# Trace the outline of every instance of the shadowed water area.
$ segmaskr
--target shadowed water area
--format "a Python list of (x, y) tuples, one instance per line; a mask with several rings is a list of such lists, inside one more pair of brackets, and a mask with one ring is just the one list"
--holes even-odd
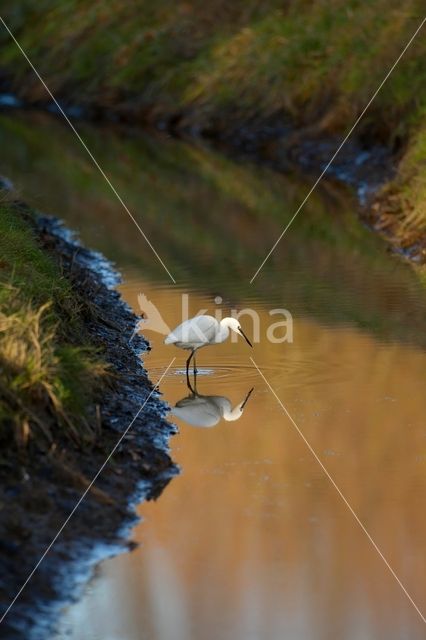
[[(70, 131), (54, 118), (39, 114), (0, 115), (1, 169), (31, 206), (64, 219), (68, 226), (78, 231), (84, 243), (114, 260), (123, 276), (122, 295), (135, 310), (152, 317), (152, 303), (163, 318), (156, 328), (172, 328), (182, 321), (182, 294), (187, 294), (190, 313), (254, 309), (259, 317), (259, 338), (252, 351), (242, 339), (202, 350), (198, 355), (197, 395), (187, 389), (184, 372), (185, 352), (163, 344), (164, 336), (148, 323), (141, 329), (153, 346), (144, 363), (152, 380), (157, 380), (175, 355), (175, 362), (160, 386), (166, 402), (179, 408), (170, 417), (181, 431), (172, 441), (172, 455), (183, 471), (156, 502), (137, 508), (143, 519), (132, 534), (141, 545), (133, 552), (103, 562), (77, 602), (64, 610), (56, 640), (192, 640), (376, 638), (417, 640), (424, 637), (424, 624), (251, 362), (252, 356), (423, 613), (426, 609), (426, 520), (424, 501), (426, 485), (425, 290), (416, 273), (385, 251), (384, 244), (358, 222), (355, 198), (342, 186), (325, 181), (308, 203), (252, 285), (248, 282), (313, 182), (298, 175), (278, 175), (269, 170), (231, 160), (201, 146), (113, 127), (97, 128), (79, 123), (82, 135), (175, 278), (174, 285)], [(286, 309), (293, 315), (293, 342), (275, 344), (267, 339), (268, 328), (280, 318), (270, 315), (272, 309)], [(240, 320), (250, 339), (257, 330), (248, 314)], [(255, 387), (241, 413), (235, 409)], [(139, 309), (138, 294), (144, 295), (144, 309)]]

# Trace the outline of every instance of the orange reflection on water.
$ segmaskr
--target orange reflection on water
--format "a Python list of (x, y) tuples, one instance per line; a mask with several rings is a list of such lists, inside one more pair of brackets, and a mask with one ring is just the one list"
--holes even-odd
[[(250, 351), (242, 340), (237, 345), (228, 343), (200, 351), (199, 360), (198, 392), (228, 397), (234, 407), (252, 386), (256, 386), (238, 422), (221, 421), (215, 428), (199, 429), (177, 420), (181, 433), (172, 440), (172, 455), (182, 468), (182, 475), (173, 480), (158, 502), (139, 508), (145, 519), (134, 531), (134, 538), (141, 543), (139, 550), (104, 563), (101, 597), (98, 587), (80, 605), (73, 624), (74, 633), (83, 621), (88, 629), (88, 610), (95, 608), (97, 619), (91, 619), (93, 638), (112, 638), (113, 629), (125, 640), (247, 639), (424, 638), (424, 624), (249, 361)], [(380, 344), (371, 337), (353, 330), (324, 327), (305, 319), (295, 319), (295, 342), (291, 345), (260, 344), (252, 351), (258, 364), (420, 608), (426, 608), (425, 510), (426, 446), (424, 376), (426, 357), (420, 350), (396, 344)], [(175, 354), (175, 366), (161, 388), (171, 406), (188, 394), (183, 373), (186, 354), (162, 345), (162, 336), (146, 332), (155, 347), (144, 363), (154, 379)], [(151, 290), (147, 283), (138, 282), (122, 287), (126, 299), (135, 306), (138, 291), (152, 295), (171, 327), (179, 322), (179, 292)], [(263, 329), (270, 320), (266, 309), (259, 308)], [(212, 302), (199, 296), (192, 302), (204, 307)]]

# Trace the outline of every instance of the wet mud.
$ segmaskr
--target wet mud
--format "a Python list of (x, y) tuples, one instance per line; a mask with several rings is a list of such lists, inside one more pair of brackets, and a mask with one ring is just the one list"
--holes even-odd
[[(94, 409), (93, 418), (99, 429), (99, 436), (93, 445), (83, 450), (67, 441), (53, 449), (39, 450), (17, 461), (16, 454), (2, 454), (0, 462), (0, 613), (1, 617), (73, 509), (79, 499), (153, 389), (139, 357), (150, 347), (138, 334), (130, 341), (138, 319), (113, 288), (119, 279), (112, 267), (101, 255), (84, 249), (57, 219), (38, 217), (37, 228), (44, 246), (60, 261), (64, 275), (70, 279), (81, 298), (90, 302), (86, 323), (92, 344), (101, 349), (112, 373), (110, 386)], [(168, 408), (155, 390), (124, 439), (18, 598), (1, 625), (0, 636), (5, 640), (36, 640), (48, 638), (64, 605), (77, 597), (99, 560), (132, 547), (128, 540), (130, 530), (137, 520), (134, 508), (138, 502), (157, 498), (178, 470), (169, 455), (168, 442), (175, 429), (166, 419)]]

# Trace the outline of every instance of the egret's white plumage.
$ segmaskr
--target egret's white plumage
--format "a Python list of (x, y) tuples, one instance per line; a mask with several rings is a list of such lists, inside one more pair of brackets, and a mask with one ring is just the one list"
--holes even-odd
[(238, 404), (233, 408), (231, 402), (227, 397), (210, 395), (201, 395), (195, 392), (179, 401), (172, 410), (172, 414), (193, 426), (204, 427), (214, 427), (222, 418), (226, 421), (236, 421), (241, 417), (246, 403), (253, 390), (252, 388), (248, 393), (243, 401)]
[[(227, 334), (221, 332), (220, 322), (212, 316), (206, 315), (201, 315), (187, 320), (174, 329), (165, 339), (165, 344), (174, 344), (180, 348), (193, 350), (217, 341), (220, 342), (224, 341), (229, 335), (229, 329), (227, 329)], [(215, 340), (218, 336), (219, 340)]]
[(189, 364), (191, 359), (199, 348), (206, 346), (224, 342), (229, 336), (231, 330), (243, 336), (250, 346), (252, 345), (243, 331), (237, 318), (227, 317), (219, 321), (215, 317), (208, 315), (199, 315), (184, 322), (174, 329), (165, 339), (165, 344), (173, 344), (181, 349), (192, 350), (187, 362), (187, 375), (188, 377)]

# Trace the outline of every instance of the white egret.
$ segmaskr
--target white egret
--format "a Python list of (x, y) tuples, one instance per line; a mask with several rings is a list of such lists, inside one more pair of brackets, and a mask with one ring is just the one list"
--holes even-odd
[(244, 400), (238, 404), (233, 408), (229, 399), (223, 396), (207, 395), (202, 395), (194, 391), (188, 396), (177, 402), (171, 413), (191, 425), (199, 427), (214, 427), (222, 418), (226, 421), (236, 421), (241, 417), (245, 406), (253, 390), (253, 387), (247, 394)]
[(231, 330), (243, 336), (248, 344), (252, 347), (252, 344), (244, 333), (238, 320), (232, 317), (227, 317), (219, 321), (214, 317), (209, 315), (199, 315), (184, 322), (174, 329), (165, 339), (165, 344), (173, 344), (179, 348), (192, 351), (186, 363), (186, 367), (187, 379), (189, 379), (189, 363), (194, 356), (194, 370), (196, 373), (195, 362), (195, 352), (199, 349), (206, 346), (224, 342), (229, 336)]

